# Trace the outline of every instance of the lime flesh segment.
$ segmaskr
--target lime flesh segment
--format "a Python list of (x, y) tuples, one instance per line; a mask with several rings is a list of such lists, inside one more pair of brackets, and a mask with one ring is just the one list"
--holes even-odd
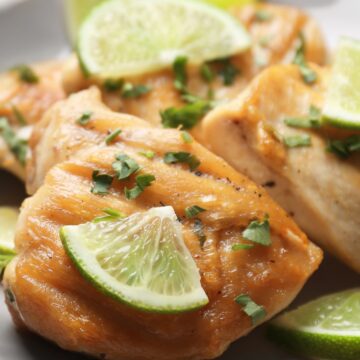
[(125, 219), (111, 222), (88, 223), (76, 226), (66, 226), (61, 229), (60, 235), (66, 251), (82, 274), (87, 279), (103, 293), (129, 305), (147, 311), (174, 313), (188, 311), (202, 307), (208, 303), (208, 298), (201, 286), (199, 272), (193, 259), (183, 240), (181, 226), (172, 207), (151, 208), (145, 213), (137, 213)]
[(202, 2), (194, 0), (113, 0), (96, 7), (82, 25), (79, 35), (78, 50), (80, 60), (85, 70), (90, 74), (105, 78), (115, 78), (123, 76), (138, 75), (162, 69), (171, 66), (175, 58), (180, 55), (188, 57), (190, 64), (200, 64), (207, 60), (226, 57), (243, 51), (250, 46), (250, 38), (243, 26), (227, 12)]
[(15, 233), (15, 229), (18, 217), (18, 209), (11, 207), (0, 207), (0, 254), (13, 254), (15, 251), (14, 239)]
[(340, 41), (336, 53), (332, 72), (325, 99), (325, 103), (323, 111), (324, 120), (334, 126), (353, 129), (360, 129), (360, 45), (360, 41), (343, 37)]
[(360, 359), (360, 288), (358, 288), (338, 293), (325, 296), (301, 306), (297, 309), (284, 314), (279, 317), (272, 322), (269, 327), (269, 337), (276, 342), (296, 352), (315, 358), (323, 359), (346, 360), (356, 360)]

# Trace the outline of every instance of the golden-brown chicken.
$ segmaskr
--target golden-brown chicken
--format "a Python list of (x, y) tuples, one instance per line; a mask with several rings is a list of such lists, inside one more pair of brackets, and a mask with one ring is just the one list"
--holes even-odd
[[(38, 122), (46, 110), (55, 102), (65, 97), (62, 85), (62, 74), (64, 63), (60, 61), (54, 61), (35, 65), (30, 68), (23, 66), (0, 75), (0, 118), (5, 117), (16, 138), (22, 139), (26, 141), (31, 133), (31, 127), (34, 123)], [(25, 169), (18, 156), (11, 150), (8, 142), (5, 138), (0, 128), (0, 166), (12, 172), (19, 177), (25, 179)]]
[[(246, 294), (266, 309), (267, 319), (288, 305), (321, 261), (321, 251), (308, 241), (292, 220), (264, 191), (196, 142), (184, 143), (179, 131), (156, 128), (137, 118), (112, 112), (101, 103), (98, 89), (89, 89), (55, 105), (39, 125), (31, 143), (36, 149), (31, 166), (35, 167), (35, 183), (40, 183), (49, 166), (68, 158), (48, 172), (44, 183), (32, 198), (26, 200), (23, 206), (16, 235), (16, 246), (18, 255), (6, 270), (4, 279), (8, 306), (16, 322), (55, 342), (65, 349), (84, 352), (103, 359), (115, 360), (126, 359), (207, 359), (219, 356), (231, 342), (253, 329), (251, 320), (234, 300), (237, 295)], [(105, 207), (118, 209), (127, 214), (142, 211), (161, 204), (173, 206), (182, 223), (184, 239), (200, 271), (202, 285), (210, 300), (208, 306), (193, 312), (175, 315), (147, 313), (132, 309), (101, 294), (81, 276), (65, 253), (59, 237), (59, 228), (64, 225), (85, 223), (100, 215)], [(93, 170), (112, 175), (112, 162), (119, 153), (126, 154), (138, 162), (142, 172), (153, 174), (156, 179), (136, 200), (126, 200), (123, 187), (133, 185), (134, 179), (114, 181), (108, 194), (102, 196), (91, 193)], [(259, 245), (249, 250), (232, 251), (232, 245), (242, 241), (241, 231), (253, 220), (263, 218), (269, 214), (272, 244), (268, 246)], [(191, 172), (186, 164), (169, 165), (163, 162), (164, 153), (184, 151), (195, 155), (201, 162), (196, 172)], [(207, 210), (199, 216), (206, 237), (203, 247), (194, 231), (194, 221), (185, 218), (184, 209), (195, 204)], [(104, 141), (107, 134), (116, 129), (124, 130), (109, 146)], [(78, 119), (89, 110), (92, 114), (87, 124), (79, 125)], [(152, 160), (138, 154), (146, 149), (156, 154)]]
[[(303, 81), (296, 66), (290, 65), (269, 67), (256, 78), (246, 91), (230, 103), (216, 109), (205, 118), (202, 124), (203, 136), (209, 148), (228, 162), (236, 169), (250, 177), (257, 183), (268, 187), (269, 193), (289, 212), (304, 231), (315, 241), (338, 256), (347, 264), (360, 272), (360, 191), (360, 153), (354, 153), (347, 159), (340, 158), (336, 154), (326, 151), (329, 139), (343, 139), (351, 135), (351, 132), (327, 127), (307, 129), (298, 129), (286, 125), (283, 120), (291, 118), (305, 118), (309, 116), (311, 105), (321, 109), (327, 82), (328, 71), (314, 66), (319, 80), (312, 87)], [(284, 142), (290, 136), (310, 136), (311, 146), (288, 148)]]

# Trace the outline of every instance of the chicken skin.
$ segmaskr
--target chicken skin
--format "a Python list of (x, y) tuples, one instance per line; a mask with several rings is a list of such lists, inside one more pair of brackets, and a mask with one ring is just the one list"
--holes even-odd
[[(35, 65), (30, 68), (20, 67), (0, 75), (0, 118), (5, 117), (9, 125), (17, 137), (26, 141), (30, 136), (33, 124), (39, 121), (46, 110), (57, 101), (65, 97), (62, 84), (62, 76), (64, 63), (60, 61), (53, 61)], [(0, 130), (0, 166), (8, 170), (24, 180), (25, 178), (25, 169), (23, 165), (11, 150), (1, 134)], [(31, 76), (27, 80), (26, 76)]]
[[(284, 123), (285, 119), (307, 118), (311, 109), (322, 108), (329, 70), (313, 67), (318, 77), (317, 82), (311, 86), (304, 82), (297, 67), (293, 65), (282, 65), (268, 68), (256, 78), (248, 88), (238, 98), (208, 114), (202, 124), (203, 135), (208, 148), (220, 156), (240, 172), (247, 175), (257, 183), (267, 187), (270, 195), (284, 207), (311, 239), (332, 252), (355, 270), (360, 272), (360, 191), (360, 154), (355, 152), (346, 159), (327, 151), (328, 141), (332, 139), (343, 139), (357, 133), (339, 129), (327, 127), (304, 129), (290, 127)], [(310, 136), (311, 146), (288, 148), (283, 140), (290, 136)]]
[[(240, 294), (246, 294), (266, 309), (266, 320), (288, 305), (318, 266), (322, 257), (321, 250), (311, 243), (286, 213), (267, 195), (266, 191), (232, 169), (229, 165), (196, 142), (184, 143), (178, 130), (157, 128), (138, 118), (113, 112), (101, 103), (100, 92), (94, 88), (75, 95), (55, 105), (38, 125), (31, 143), (36, 149), (30, 164), (36, 168), (34, 184), (43, 182), (34, 196), (26, 200), (22, 208), (16, 235), (17, 256), (6, 269), (4, 279), (7, 302), (15, 322), (53, 341), (65, 349), (82, 352), (103, 359), (113, 360), (128, 359), (207, 359), (220, 356), (231, 342), (248, 333), (255, 326), (234, 299)], [(89, 221), (102, 214), (104, 208), (118, 209), (128, 215), (161, 205), (172, 206), (181, 221), (184, 240), (200, 272), (202, 285), (209, 299), (209, 304), (200, 310), (175, 315), (150, 313), (133, 309), (102, 294), (83, 278), (64, 251), (59, 235), (60, 226), (80, 224)], [(119, 153), (127, 155), (137, 161), (142, 172), (154, 175), (156, 180), (135, 200), (126, 200), (123, 187), (133, 185), (133, 177), (125, 181), (114, 181), (108, 194), (100, 196), (91, 192), (93, 171), (112, 174), (112, 164)], [(271, 246), (258, 245), (249, 250), (234, 251), (231, 246), (244, 240), (241, 234), (251, 221), (264, 218), (268, 214), (271, 232)], [(162, 158), (167, 151), (177, 152), (184, 151), (196, 156), (201, 161), (196, 171), (190, 171), (187, 164), (166, 164)], [(199, 216), (206, 239), (202, 245), (194, 231), (194, 221), (185, 217), (184, 209), (195, 204), (207, 210)], [(122, 133), (109, 146), (105, 142), (106, 136), (116, 129), (122, 129)], [(92, 115), (88, 123), (80, 125), (78, 119), (89, 110)], [(147, 150), (153, 151), (156, 155), (152, 160), (138, 154)]]

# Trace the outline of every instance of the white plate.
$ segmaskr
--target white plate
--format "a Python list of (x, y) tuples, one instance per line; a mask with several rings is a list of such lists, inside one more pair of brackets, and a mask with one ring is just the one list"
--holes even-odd
[[(0, 7), (0, 70), (5, 69), (16, 64), (66, 55), (69, 50), (67, 42), (62, 12), (62, 0), (27, 0), (18, 2), (13, 6)], [(86, 358), (80, 355), (66, 352), (30, 333), (18, 333), (14, 328), (3, 302), (3, 296), (0, 291), (0, 360), (85, 360)], [(360, 38), (360, 29), (358, 24), (360, 11), (360, 0), (300, 0), (298, 1), (278, 1), (282, 3), (295, 4), (307, 8), (321, 23), (329, 43), (334, 46), (339, 35), (347, 35)], [(360, 277), (329, 256), (325, 260), (318, 271), (307, 284), (293, 305), (299, 304), (316, 296), (360, 285)], [(239, 340), (222, 356), (220, 360), (286, 360), (300, 360), (300, 358), (286, 354), (266, 340), (265, 335), (266, 326), (262, 326), (246, 337)], [(0, 204), (19, 204), (25, 195), (22, 184), (8, 174), (0, 171)], [(1, 5), (5, 0), (0, 0)]]

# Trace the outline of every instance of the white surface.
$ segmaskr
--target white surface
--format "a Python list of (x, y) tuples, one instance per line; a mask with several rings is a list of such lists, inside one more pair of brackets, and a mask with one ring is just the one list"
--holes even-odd
[[(19, 63), (45, 59), (63, 54), (68, 51), (62, 17), (61, 0), (31, 0), (15, 5), (0, 13), (0, 68), (4, 69)], [(0, 360), (85, 360), (83, 356), (66, 352), (32, 334), (21, 334), (16, 332), (2, 300), (2, 295), (0, 290)], [(360, 14), (360, 0), (302, 0), (297, 1), (279, 1), (288, 4), (298, 4), (308, 9), (321, 23), (329, 43), (334, 46), (339, 35), (348, 35), (360, 38), (359, 18)], [(319, 295), (360, 285), (359, 276), (331, 258), (327, 258), (319, 270), (306, 285), (294, 304), (299, 304)], [(300, 358), (288, 355), (267, 341), (264, 335), (265, 326), (262, 326), (248, 336), (239, 340), (222, 356), (220, 360), (299, 360)], [(0, 202), (4, 204), (18, 203), (22, 197), (22, 185), (4, 173), (0, 173)]]

